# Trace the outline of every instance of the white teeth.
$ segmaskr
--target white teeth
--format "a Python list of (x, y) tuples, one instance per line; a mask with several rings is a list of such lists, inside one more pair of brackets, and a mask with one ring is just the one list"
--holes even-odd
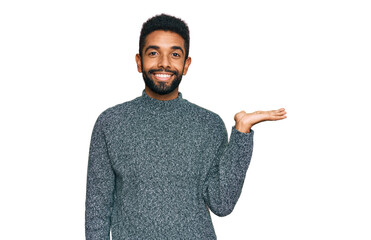
[(168, 78), (172, 75), (168, 74), (156, 74), (156, 77), (164, 78)]

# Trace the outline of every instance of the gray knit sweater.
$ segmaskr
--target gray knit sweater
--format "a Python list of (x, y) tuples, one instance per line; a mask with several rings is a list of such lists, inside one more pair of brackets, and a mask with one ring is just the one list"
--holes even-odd
[(219, 217), (231, 213), (240, 195), (248, 166), (251, 158), (253, 146), (253, 131), (246, 133), (239, 132), (233, 126), (229, 143), (224, 123), (218, 115), (185, 100), (180, 92), (176, 100), (162, 101), (151, 98), (143, 91), (142, 96), (130, 101), (115, 106), (106, 110), (98, 117), (93, 130), (90, 148), (88, 169), (85, 220), (86, 240), (109, 240), (111, 230), (113, 240), (175, 240), (180, 239), (207, 240), (216, 238), (208, 208)]

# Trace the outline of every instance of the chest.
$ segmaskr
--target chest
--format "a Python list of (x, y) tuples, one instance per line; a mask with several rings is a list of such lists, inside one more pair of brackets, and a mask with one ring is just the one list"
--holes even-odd
[(183, 181), (192, 178), (197, 178), (203, 173), (209, 164), (209, 160), (207, 156), (208, 140), (208, 136), (207, 126), (201, 121), (197, 121), (186, 116), (179, 118), (168, 118), (160, 116), (155, 117), (151, 116), (145, 117), (142, 116), (129, 118), (116, 126), (107, 137), (109, 155), (112, 160), (114, 169), (118, 176), (135, 181), (152, 181), (158, 179), (176, 180)]

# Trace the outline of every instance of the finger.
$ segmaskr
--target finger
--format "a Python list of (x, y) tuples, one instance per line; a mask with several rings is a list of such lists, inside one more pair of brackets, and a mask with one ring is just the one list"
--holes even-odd
[(284, 114), (286, 114), (286, 112), (284, 108), (282, 108), (278, 110), (277, 113)]
[(280, 108), (280, 109), (268, 111), (274, 113), (284, 112), (286, 110), (284, 108)]
[(274, 120), (281, 120), (287, 118), (287, 116), (285, 115), (281, 116), (274, 116)]
[(270, 112), (272, 115), (285, 115), (286, 113), (286, 111), (284, 110), (274, 110)]

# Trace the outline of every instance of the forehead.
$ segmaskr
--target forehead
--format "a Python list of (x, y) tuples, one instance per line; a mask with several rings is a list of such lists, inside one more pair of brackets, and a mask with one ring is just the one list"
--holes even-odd
[(145, 42), (145, 46), (153, 45), (158, 46), (161, 48), (171, 47), (176, 46), (178, 46), (184, 49), (184, 40), (179, 34), (169, 31), (160, 30), (156, 30), (147, 35)]

